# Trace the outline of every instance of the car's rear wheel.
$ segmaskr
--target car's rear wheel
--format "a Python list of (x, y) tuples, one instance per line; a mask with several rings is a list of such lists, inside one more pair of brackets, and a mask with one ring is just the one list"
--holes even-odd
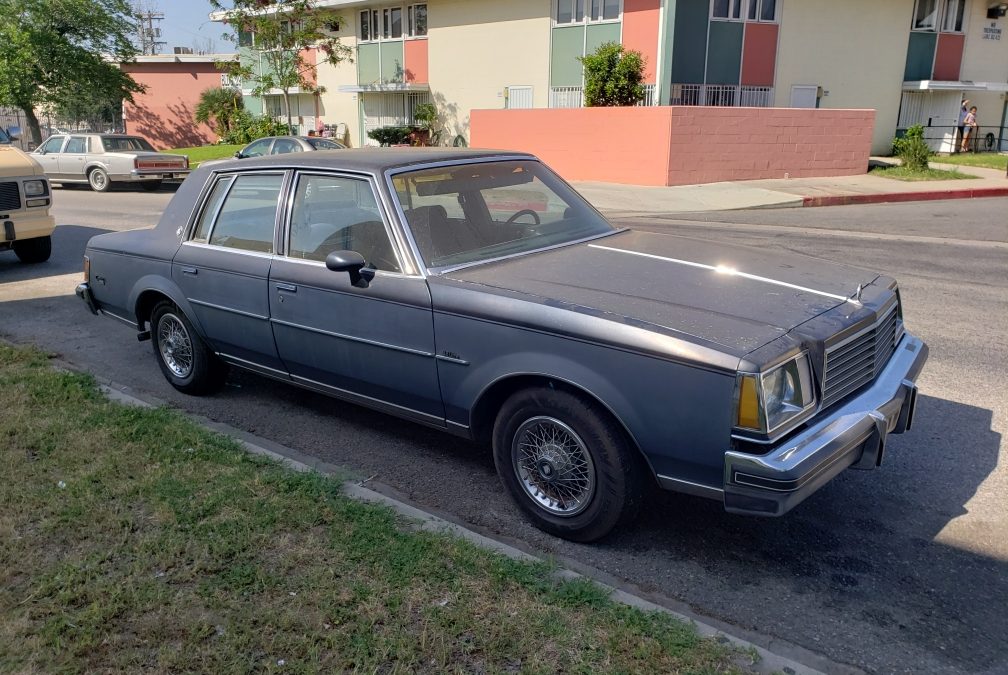
[(91, 189), (96, 192), (107, 192), (111, 186), (111, 181), (107, 172), (103, 169), (99, 167), (95, 167), (88, 172), (88, 183)]
[(21, 262), (32, 264), (45, 262), (50, 258), (51, 252), (51, 236), (46, 236), (12, 242), (12, 246), (13, 250)]
[(140, 184), (141, 188), (149, 192), (157, 191), (162, 185), (162, 180), (156, 180), (154, 181), (141, 181)]
[(175, 304), (166, 301), (158, 304), (154, 309), (150, 321), (153, 348), (160, 368), (171, 385), (181, 392), (193, 395), (203, 395), (215, 392), (223, 385), (227, 372), (226, 366), (207, 346), (193, 328), (191, 323)]
[(517, 504), (540, 529), (566, 539), (585, 542), (601, 539), (617, 527), (633, 519), (645, 495), (645, 483), (642, 463), (626, 434), (606, 410), (585, 396), (561, 389), (538, 388), (519, 391), (508, 399), (500, 409), (493, 430), (493, 452), (498, 473)]

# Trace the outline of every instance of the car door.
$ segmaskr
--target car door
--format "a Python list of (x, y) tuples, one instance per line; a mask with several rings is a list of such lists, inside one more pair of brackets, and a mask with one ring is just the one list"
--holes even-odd
[[(367, 178), (349, 175), (301, 173), (293, 185), (292, 205), (286, 237), (286, 256), (276, 256), (270, 271), (270, 314), (279, 354), (292, 379), (316, 388), (427, 423), (444, 425), (444, 411), (437, 379), (431, 297), (424, 277), (402, 274), (402, 260), (390, 236), (390, 230), (377, 201), (374, 184)], [(348, 273), (329, 270), (324, 263), (328, 253), (341, 250), (357, 250), (375, 271), (373, 279), (354, 285)]]
[(32, 157), (38, 161), (49, 178), (54, 180), (62, 177), (59, 170), (59, 156), (67, 137), (62, 135), (58, 135), (50, 138), (32, 154)]
[(278, 205), (287, 174), (273, 171), (220, 175), (207, 194), (192, 232), (182, 244), (173, 261), (172, 277), (189, 302), (213, 349), (227, 361), (270, 374), (287, 374), (277, 354), (269, 319), (268, 275), (274, 250)]
[(58, 160), (59, 174), (63, 177), (69, 179), (76, 179), (83, 180), (85, 177), (84, 171), (88, 142), (88, 138), (84, 136), (70, 136), (63, 150), (58, 156)]

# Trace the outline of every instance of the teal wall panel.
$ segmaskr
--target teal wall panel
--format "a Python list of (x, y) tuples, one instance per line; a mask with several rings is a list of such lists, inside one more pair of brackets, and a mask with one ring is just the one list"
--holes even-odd
[(557, 27), (552, 30), (551, 64), (550, 83), (551, 87), (582, 86), (582, 65), (576, 58), (583, 55), (585, 35), (585, 29), (583, 25)]
[(904, 77), (904, 81), (914, 81), (931, 79), (938, 34), (930, 32), (911, 32), (909, 42)]
[(707, 84), (739, 84), (740, 78), (744, 24), (737, 22), (711, 21), (707, 58)]
[(615, 23), (589, 24), (587, 28), (587, 32), (585, 40), (585, 54), (592, 54), (598, 47), (607, 42), (614, 42), (618, 44), (621, 42), (621, 24), (617, 22)]
[(702, 84), (704, 80), (705, 62), (707, 47), (707, 36), (710, 8), (708, 0), (676, 0), (674, 5), (670, 2), (667, 11), (674, 11), (674, 22), (671, 41), (671, 58), (670, 76), (665, 80), (672, 83)]
[(381, 53), (381, 81), (387, 83), (391, 82), (400, 83), (404, 82), (404, 46), (402, 41), (390, 41), (380, 43)]
[(376, 43), (358, 44), (357, 53), (358, 84), (364, 85), (379, 82), (381, 78), (381, 74), (379, 62), (379, 45)]

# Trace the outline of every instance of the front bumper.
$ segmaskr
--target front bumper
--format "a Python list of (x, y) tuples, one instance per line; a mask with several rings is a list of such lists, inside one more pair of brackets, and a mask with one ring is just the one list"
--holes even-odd
[(871, 387), (826, 415), (812, 418), (809, 428), (783, 442), (766, 454), (757, 455), (733, 451), (725, 452), (724, 477), (724, 506), (728, 512), (756, 515), (779, 516), (793, 508), (845, 469), (852, 467), (870, 469), (881, 464), (888, 435), (906, 431), (912, 426), (917, 396), (916, 380), (928, 356), (928, 347), (923, 341), (906, 333), (888, 363)]

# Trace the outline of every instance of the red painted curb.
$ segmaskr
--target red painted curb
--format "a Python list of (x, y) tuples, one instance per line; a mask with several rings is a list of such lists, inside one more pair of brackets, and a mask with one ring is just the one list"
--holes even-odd
[(915, 192), (868, 194), (842, 195), (815, 197), (804, 197), (802, 207), (817, 207), (894, 202), (924, 201), (956, 199), (965, 199), (1008, 196), (1008, 187), (981, 188)]

